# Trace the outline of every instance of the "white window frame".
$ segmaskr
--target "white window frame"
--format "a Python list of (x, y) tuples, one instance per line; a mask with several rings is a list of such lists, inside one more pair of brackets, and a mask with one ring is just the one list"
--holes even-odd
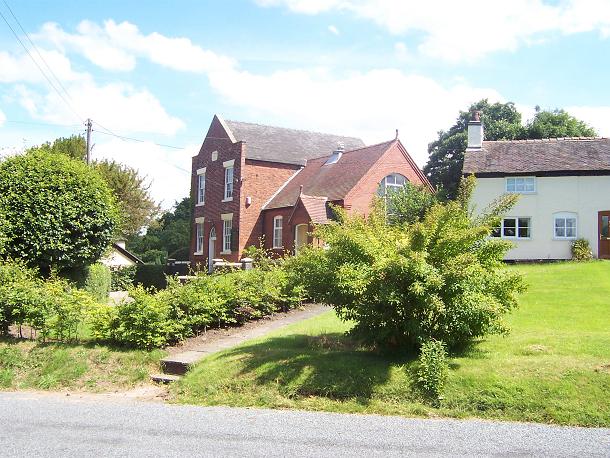
[[(528, 216), (508, 216), (503, 218), (502, 219), (500, 227), (499, 225), (500, 233), (499, 238), (507, 239), (530, 240), (532, 237), (532, 218)], [(505, 235), (505, 220), (515, 220), (515, 236), (509, 236)], [(519, 229), (523, 228), (528, 227), (528, 237), (523, 237), (519, 235)], [(520, 226), (520, 220), (528, 220), (529, 224), (526, 226)]]
[[(553, 215), (553, 239), (558, 240), (573, 240), (577, 239), (578, 235), (578, 215), (574, 212), (558, 212)], [(573, 230), (574, 228), (574, 234), (570, 236), (567, 235), (568, 231), (568, 220), (574, 220)], [(557, 221), (563, 221), (563, 231), (564, 235), (557, 235)]]
[(223, 202), (233, 201), (234, 185), (234, 160), (233, 160), (223, 162), (224, 169), (224, 197)]
[(227, 254), (231, 254), (232, 231), (233, 227), (232, 223), (233, 213), (229, 213), (227, 214), (221, 214), (221, 218), (223, 222), (223, 233), (222, 244), (223, 242), (221, 254), (225, 255)]
[(196, 206), (203, 206), (205, 202), (205, 190), (206, 168), (202, 168), (197, 170), (197, 201)]
[(507, 193), (520, 194), (532, 194), (536, 193), (537, 189), (537, 181), (535, 176), (517, 176), (513, 177), (505, 177), (505, 190)]
[(283, 249), (283, 216), (275, 216), (273, 220), (273, 249)]
[(196, 245), (194, 255), (203, 255), (204, 239), (205, 234), (204, 229), (204, 217), (195, 218), (196, 232)]
[[(407, 177), (397, 172), (393, 172), (383, 178), (379, 184), (378, 189), (378, 195), (384, 197), (388, 195), (388, 189), (398, 190), (404, 187), (409, 181)], [(396, 181), (397, 177), (404, 179), (404, 184), (397, 184)], [(392, 183), (388, 183), (388, 178), (391, 178), (395, 181)], [(383, 189), (383, 193), (379, 192)]]

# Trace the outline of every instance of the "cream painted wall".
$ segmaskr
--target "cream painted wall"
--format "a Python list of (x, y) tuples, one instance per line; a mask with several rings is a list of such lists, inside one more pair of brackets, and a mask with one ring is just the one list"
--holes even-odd
[(100, 259), (100, 263), (101, 263), (111, 268), (115, 268), (126, 267), (134, 266), (136, 263), (130, 259), (125, 256), (121, 253), (114, 249), (112, 249), (108, 255)]
[[(558, 240), (554, 238), (554, 214), (560, 212), (572, 212), (577, 214), (577, 238), (584, 238), (589, 240), (594, 256), (598, 254), (598, 211), (610, 210), (610, 176), (570, 176), (566, 177), (536, 177), (536, 192), (531, 194), (521, 194), (518, 203), (506, 216), (523, 217), (531, 217), (531, 239), (510, 239), (517, 245), (507, 253), (506, 259), (513, 260), (540, 259), (571, 259), (571, 240)], [(479, 213), (497, 197), (505, 192), (505, 178), (477, 178), (477, 186), (473, 195), (474, 212)]]

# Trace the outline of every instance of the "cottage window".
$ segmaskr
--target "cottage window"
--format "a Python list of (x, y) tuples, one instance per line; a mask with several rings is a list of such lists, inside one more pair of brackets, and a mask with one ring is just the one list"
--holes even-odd
[(205, 197), (205, 172), (203, 172), (197, 175), (197, 204), (200, 205), (204, 205)]
[(378, 196), (384, 197), (393, 192), (397, 191), (405, 185), (408, 181), (408, 179), (402, 175), (397, 173), (393, 173), (385, 177), (380, 183), (378, 187)]
[(506, 177), (506, 192), (511, 193), (532, 193), (536, 192), (536, 182), (535, 177)]
[(223, 254), (231, 254), (231, 248), (232, 226), (232, 219), (223, 219)]
[(558, 213), (554, 215), (554, 237), (557, 239), (575, 239), (577, 236), (577, 217), (575, 213), (569, 213), (566, 212), (562, 213)]
[(224, 201), (229, 201), (233, 200), (233, 192), (234, 170), (234, 160), (230, 160), (223, 163), (225, 169), (224, 178)]
[(274, 220), (273, 241), (273, 249), (279, 249), (283, 248), (282, 242), (283, 228), (283, 216), (275, 216), (273, 222)]
[(531, 236), (531, 218), (527, 217), (509, 217), (503, 219), (500, 226), (492, 229), (491, 236), (494, 237), (498, 237), (516, 239), (529, 239)]

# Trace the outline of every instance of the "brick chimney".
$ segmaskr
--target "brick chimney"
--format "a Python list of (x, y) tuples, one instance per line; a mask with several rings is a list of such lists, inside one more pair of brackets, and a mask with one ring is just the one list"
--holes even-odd
[(468, 124), (468, 139), (467, 150), (476, 150), (481, 149), (484, 136), (483, 127), (482, 123), (480, 119), (480, 112), (476, 110), (473, 114), (472, 120)]

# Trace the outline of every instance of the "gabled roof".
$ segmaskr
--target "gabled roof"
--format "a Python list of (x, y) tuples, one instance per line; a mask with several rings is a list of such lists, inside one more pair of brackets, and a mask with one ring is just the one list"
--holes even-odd
[(327, 224), (331, 218), (331, 210), (328, 205), (328, 200), (326, 197), (310, 196), (304, 194), (300, 194), (295, 205), (289, 220), (291, 220), (300, 203), (302, 204), (312, 223), (317, 224)]
[(506, 174), (546, 172), (579, 172), (610, 171), (610, 138), (598, 138), (578, 137), (576, 138), (561, 138), (534, 140), (490, 141), (484, 141), (480, 150), (467, 150), (464, 157), (463, 174)]
[(308, 159), (315, 158), (329, 154), (336, 149), (338, 143), (342, 142), (346, 150), (356, 149), (364, 146), (363, 140), (357, 138), (300, 130), (227, 120), (225, 121), (218, 117), (225, 128), (230, 139), (235, 142), (242, 141), (246, 143), (246, 158), (267, 161), (300, 165), (304, 165)]
[(144, 262), (138, 257), (117, 243), (113, 243), (112, 248), (133, 262), (137, 264), (144, 264)]
[(335, 201), (344, 199), (348, 193), (397, 140), (393, 140), (374, 145), (345, 152), (336, 163), (325, 165), (329, 155), (307, 161), (307, 165), (285, 185), (283, 189), (263, 208), (266, 209), (286, 207), (295, 205), (302, 189), (302, 193), (308, 196), (316, 196), (323, 197), (330, 201)]

